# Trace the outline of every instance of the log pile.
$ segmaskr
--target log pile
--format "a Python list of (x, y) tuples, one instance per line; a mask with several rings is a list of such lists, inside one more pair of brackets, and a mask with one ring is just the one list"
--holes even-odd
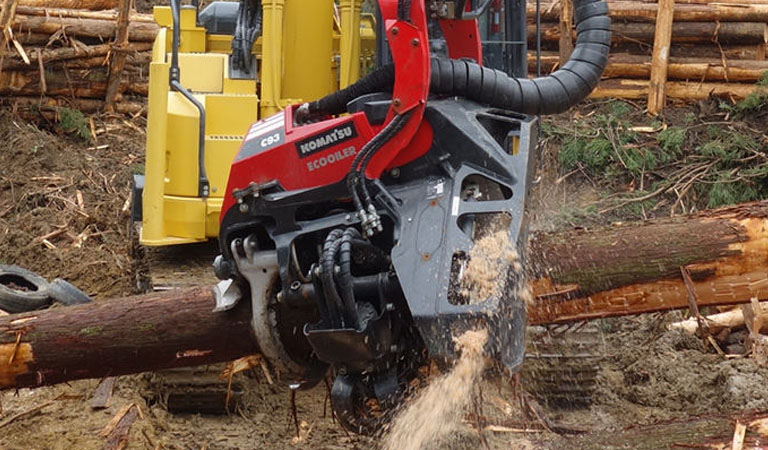
[(148, 89), (148, 65), (151, 59), (152, 44), (158, 28), (150, 14), (135, 13), (132, 0), (1, 0), (0, 27), (3, 31), (0, 61), (0, 96), (5, 104), (27, 106), (31, 104), (50, 105), (64, 104), (89, 112), (107, 109), (135, 113), (141, 109), (140, 104), (130, 100), (134, 96), (146, 96)]
[[(755, 83), (762, 79), (768, 68), (765, 56), (768, 39), (768, 0), (729, 0), (714, 2), (707, 0), (607, 0), (613, 22), (613, 31), (611, 55), (604, 79), (591, 96), (598, 98), (613, 97), (632, 99), (649, 99), (649, 113), (656, 114), (663, 108), (666, 99), (701, 100), (713, 95), (726, 97), (734, 100), (742, 98), (755, 90)], [(568, 50), (576, 38), (575, 28), (569, 25), (572, 21), (570, 0), (546, 0), (541, 2), (541, 40), (542, 44), (541, 65), (542, 73), (549, 73), (564, 63), (570, 54)], [(536, 3), (528, 1), (529, 70), (532, 74), (536, 71)]]

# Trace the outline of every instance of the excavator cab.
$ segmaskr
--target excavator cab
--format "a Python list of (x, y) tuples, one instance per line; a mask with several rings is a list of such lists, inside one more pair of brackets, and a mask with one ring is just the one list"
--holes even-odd
[(140, 243), (149, 246), (164, 246), (205, 241), (218, 236), (220, 211), (231, 164), (251, 123), (276, 113), (290, 104), (317, 99), (352, 83), (374, 62), (376, 25), (374, 14), (360, 14), (361, 0), (345, 0), (338, 6), (331, 0), (245, 0), (238, 2), (216, 1), (199, 11), (196, 1), (189, 5), (173, 0), (170, 6), (155, 6), (154, 17), (161, 28), (154, 42), (150, 73), (145, 172), (134, 176), (132, 220), (140, 226)]

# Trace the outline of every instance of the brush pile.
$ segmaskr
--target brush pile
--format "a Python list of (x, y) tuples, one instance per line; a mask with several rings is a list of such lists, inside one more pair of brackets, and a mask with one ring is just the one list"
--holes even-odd
[(0, 95), (2, 103), (16, 107), (26, 107), (34, 105), (42, 110), (60, 105), (66, 105), (88, 112), (103, 110), (116, 110), (128, 113), (138, 113), (142, 108), (140, 102), (131, 101), (132, 95), (146, 96), (148, 88), (148, 69), (153, 41), (158, 29), (151, 15), (136, 13), (130, 0), (2, 0), (0, 12), (1, 47), (0, 66)]
[[(747, 97), (768, 70), (768, 61), (764, 60), (768, 39), (768, 0), (723, 0), (716, 2), (705, 0), (607, 0), (613, 21), (612, 46), (609, 63), (603, 81), (592, 96), (634, 99), (648, 98), (654, 88), (653, 72), (666, 73), (664, 77), (657, 77), (663, 86), (665, 97), (690, 100), (704, 99), (712, 94), (737, 99)], [(542, 45), (541, 70), (545, 75), (559, 67), (569, 56), (577, 34), (572, 24), (572, 5), (570, 0), (546, 0), (541, 2), (541, 39)], [(529, 49), (536, 49), (536, 3), (528, 1), (528, 25)], [(529, 70), (535, 72), (537, 66), (535, 52), (529, 52)]]

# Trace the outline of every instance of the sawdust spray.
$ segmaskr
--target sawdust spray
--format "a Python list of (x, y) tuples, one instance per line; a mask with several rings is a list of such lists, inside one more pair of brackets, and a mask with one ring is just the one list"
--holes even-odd
[[(451, 371), (434, 380), (400, 413), (396, 416), (384, 440), (384, 450), (418, 450), (447, 436), (459, 427), (466, 407), (470, 404), (475, 387), (482, 377), (486, 362), (484, 348), (488, 338), (488, 331), (484, 329), (473, 329), (465, 332), (454, 340), (460, 356)], [(506, 231), (502, 230), (487, 235), (476, 242), (470, 253), (470, 258), (461, 280), (461, 294), (469, 299), (470, 303), (478, 303), (489, 297), (500, 295), (507, 286), (507, 274), (513, 270), (516, 279), (522, 280), (522, 269), (514, 244), (510, 242)], [(517, 294), (526, 302), (531, 298), (524, 283), (520, 283)]]
[(434, 380), (411, 404), (396, 417), (385, 440), (384, 450), (419, 450), (426, 444), (437, 440), (447, 435), (461, 423), (461, 417), (465, 408), (471, 400), (471, 393), (476, 383), (480, 378), (485, 367), (483, 349), (488, 337), (487, 330), (469, 330), (455, 339), (457, 348), (461, 351), (461, 356), (451, 371)]

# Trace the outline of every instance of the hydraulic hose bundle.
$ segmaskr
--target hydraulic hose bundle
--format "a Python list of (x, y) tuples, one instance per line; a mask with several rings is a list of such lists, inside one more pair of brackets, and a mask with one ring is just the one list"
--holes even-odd
[[(607, 64), (611, 38), (611, 21), (608, 15), (608, 8), (604, 0), (574, 0), (574, 14), (577, 31), (577, 39), (574, 50), (568, 62), (555, 72), (547, 76), (531, 79), (510, 77), (504, 72), (487, 68), (471, 61), (432, 58), (431, 69), (430, 92), (441, 95), (460, 96), (488, 105), (527, 114), (553, 114), (565, 111), (585, 99), (598, 83)], [(385, 65), (345, 89), (331, 94), (307, 105), (309, 113), (339, 114), (346, 111), (346, 103), (367, 93), (391, 91), (395, 81), (393, 65)]]

